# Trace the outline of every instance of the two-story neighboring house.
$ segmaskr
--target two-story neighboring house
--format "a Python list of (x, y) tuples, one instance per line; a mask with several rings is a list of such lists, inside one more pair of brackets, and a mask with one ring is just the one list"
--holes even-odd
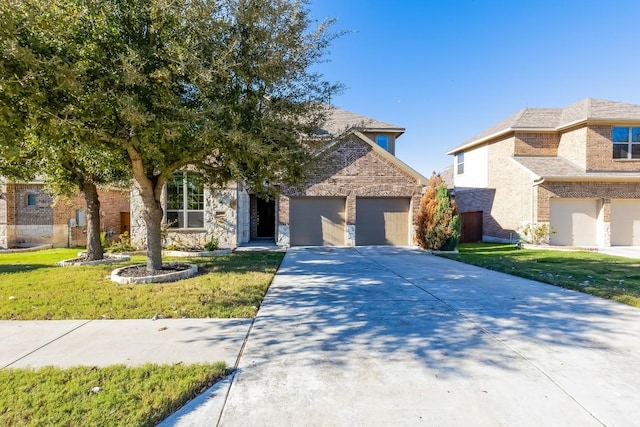
[[(166, 234), (165, 245), (192, 247), (200, 247), (212, 238), (217, 239), (221, 247), (234, 247), (253, 241), (269, 241), (285, 246), (414, 245), (415, 220), (423, 187), (428, 180), (395, 156), (396, 139), (404, 133), (404, 128), (337, 108), (331, 107), (324, 128), (319, 130), (310, 144), (315, 147), (316, 162), (307, 182), (300, 187), (280, 186), (278, 196), (270, 200), (261, 199), (240, 183), (230, 182), (226, 188), (209, 188), (199, 183), (196, 177), (187, 172), (176, 174), (167, 184), (165, 192), (165, 219), (170, 228)], [(145, 227), (140, 214), (140, 199), (134, 190), (131, 201), (131, 229), (134, 245), (144, 247)]]
[(485, 241), (516, 239), (518, 230), (525, 224), (549, 224), (554, 232), (550, 237), (550, 244), (569, 246), (597, 246), (640, 245), (640, 105), (588, 98), (563, 108), (525, 108), (448, 152), (454, 156), (454, 193), (458, 208), (463, 216), (463, 226), (472, 227), (473, 219), (478, 217), (481, 230), (467, 230), (479, 232)]

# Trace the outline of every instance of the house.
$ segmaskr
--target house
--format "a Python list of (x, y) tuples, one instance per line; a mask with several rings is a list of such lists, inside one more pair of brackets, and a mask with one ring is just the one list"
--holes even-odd
[[(57, 247), (86, 246), (86, 203), (81, 195), (65, 198), (58, 198), (47, 192), (42, 182), (34, 182), (22, 183), (11, 182), (0, 185), (0, 249), (41, 245), (47, 244)], [(111, 235), (116, 236), (129, 229), (129, 192), (115, 189), (99, 189), (99, 196), (101, 203), (101, 229)]]
[(566, 246), (595, 246), (640, 245), (640, 105), (587, 98), (563, 108), (525, 108), (446, 153), (454, 156), (454, 192), (458, 210), (462, 213), (463, 233), (467, 232), (467, 241), (479, 235), (485, 241), (506, 241), (518, 239), (518, 231), (526, 224), (546, 224), (551, 227), (550, 244)]
[[(414, 222), (423, 188), (427, 179), (395, 157), (396, 140), (404, 133), (404, 128), (332, 107), (324, 129), (318, 130), (322, 143), (316, 154), (317, 162), (308, 182), (299, 188), (281, 186), (275, 199), (267, 200), (250, 193), (241, 183), (230, 183), (224, 188), (209, 188), (197, 183), (197, 179), (187, 171), (175, 174), (165, 187), (164, 198), (165, 222), (168, 226), (164, 246), (187, 247), (201, 247), (213, 238), (218, 239), (220, 247), (233, 247), (255, 241), (268, 241), (284, 246), (413, 245)], [(134, 187), (131, 200), (131, 213), (132, 243), (141, 248), (145, 242), (145, 226), (140, 215), (141, 201)]]

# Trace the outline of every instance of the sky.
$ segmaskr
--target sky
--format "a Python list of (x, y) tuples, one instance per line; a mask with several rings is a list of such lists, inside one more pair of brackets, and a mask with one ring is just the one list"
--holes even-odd
[(414, 169), (428, 177), (452, 164), (453, 158), (444, 153), (527, 106), (561, 108), (586, 98), (594, 98), (640, 104), (640, 1), (636, 0), (331, 0), (310, 0), (311, 17), (316, 20), (335, 19), (332, 30), (347, 32), (332, 42), (324, 62), (315, 67), (327, 80), (344, 84), (347, 90), (330, 101), (337, 107), (406, 128), (406, 132), (396, 141), (396, 156)]

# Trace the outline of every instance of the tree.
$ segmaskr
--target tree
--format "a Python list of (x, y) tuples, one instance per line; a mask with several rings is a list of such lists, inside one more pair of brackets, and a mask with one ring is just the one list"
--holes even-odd
[[(338, 35), (328, 33), (330, 21), (312, 27), (306, 0), (95, 0), (8, 0), (6, 10), (19, 5), (39, 26), (35, 31), (45, 31), (55, 46), (75, 45), (74, 54), (62, 61), (55, 75), (61, 89), (77, 95), (64, 97), (64, 109), (43, 108), (60, 120), (73, 120), (73, 134), (83, 136), (72, 140), (103, 147), (109, 158), (118, 158), (124, 151), (144, 206), (142, 216), (146, 224), (147, 270), (153, 272), (162, 267), (161, 249), (162, 193), (164, 185), (173, 173), (186, 167), (199, 172), (207, 183), (218, 184), (241, 179), (255, 192), (273, 192), (275, 183), (294, 184), (302, 180), (311, 158), (300, 138), (312, 133), (323, 120), (326, 111), (320, 103), (328, 85), (309, 67), (322, 60), (330, 41)], [(65, 22), (63, 31), (55, 24), (50, 32), (46, 22), (53, 18)]]
[(416, 232), (416, 236), (419, 246), (425, 249), (438, 250), (454, 250), (459, 241), (461, 224), (460, 217), (456, 211), (455, 201), (451, 199), (444, 181), (440, 175), (434, 173), (428, 183), (425, 193), (421, 199), (419, 211), (417, 217)]
[(92, 115), (99, 114), (91, 97), (102, 96), (93, 89), (93, 75), (84, 60), (84, 51), (91, 48), (82, 29), (85, 24), (70, 1), (50, 5), (46, 1), (9, 1), (0, 4), (0, 126), (2, 155), (0, 159), (0, 174), (10, 178), (28, 180), (36, 177), (44, 179), (49, 188), (59, 195), (68, 195), (79, 192), (83, 195), (87, 206), (87, 259), (92, 260), (104, 258), (100, 238), (100, 205), (97, 186), (117, 182), (127, 177), (127, 169), (122, 168), (126, 153), (123, 149), (119, 153), (104, 145), (87, 124)]

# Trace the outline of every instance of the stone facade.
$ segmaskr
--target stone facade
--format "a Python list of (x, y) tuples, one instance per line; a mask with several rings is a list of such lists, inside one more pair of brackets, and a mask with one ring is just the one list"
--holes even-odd
[[(180, 229), (168, 228), (163, 247), (173, 247), (177, 249), (202, 249), (204, 245), (213, 239), (217, 239), (219, 247), (228, 248), (237, 246), (238, 242), (237, 234), (238, 228), (238, 188), (234, 183), (224, 188), (219, 189), (206, 187), (204, 191), (205, 202), (204, 215), (204, 228), (186, 228)], [(146, 248), (146, 226), (140, 213), (142, 209), (142, 201), (135, 185), (131, 193), (131, 228), (132, 244), (140, 249)]]
[[(353, 134), (334, 145), (318, 159), (315, 169), (305, 186), (300, 188), (286, 187), (281, 188), (278, 215), (278, 245), (288, 245), (289, 237), (288, 231), (289, 221), (289, 198), (301, 196), (314, 197), (346, 197), (347, 245), (355, 245), (356, 210), (356, 197), (401, 197), (411, 199), (410, 207), (414, 223), (418, 211), (422, 188), (414, 178), (387, 160), (373, 149), (371, 145)], [(415, 232), (411, 226), (411, 233)]]

